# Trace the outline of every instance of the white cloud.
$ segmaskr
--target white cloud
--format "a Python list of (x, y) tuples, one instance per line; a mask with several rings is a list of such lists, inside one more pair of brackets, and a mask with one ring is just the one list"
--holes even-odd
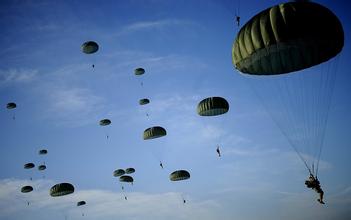
[[(17, 179), (6, 179), (0, 181), (0, 219), (18, 219), (24, 212), (30, 219), (34, 219), (37, 212), (44, 216), (48, 213), (56, 213), (57, 220), (59, 217), (58, 212), (63, 213), (72, 218), (80, 216), (83, 211), (85, 214), (85, 219), (173, 219), (214, 219), (213, 211), (220, 207), (213, 201), (209, 200), (201, 201), (197, 201), (190, 198), (186, 204), (183, 204), (179, 194), (173, 192), (149, 194), (148, 193), (136, 192), (127, 193), (129, 199), (124, 201), (123, 193), (97, 189), (83, 190), (75, 189), (75, 193), (70, 195), (54, 198), (49, 196), (49, 189), (54, 183), (49, 180), (40, 180), (31, 182)], [(26, 194), (20, 193), (20, 187), (31, 183), (35, 189), (34, 191)], [(82, 207), (76, 207), (76, 202), (84, 199), (88, 203)], [(51, 215), (51, 219), (55, 219), (55, 215)], [(30, 205), (25, 204), (30, 200)], [(45, 219), (44, 217), (39, 219)]]
[(23, 83), (32, 81), (38, 75), (38, 71), (36, 70), (15, 69), (10, 69), (8, 70), (0, 70), (0, 82), (3, 83), (9, 83), (13, 82), (18, 83)]
[(133, 23), (123, 28), (120, 34), (126, 34), (134, 32), (143, 30), (158, 29), (166, 27), (172, 27), (176, 25), (179, 26), (194, 26), (197, 24), (191, 21), (174, 19), (165, 19), (167, 20), (163, 20), (147, 21)]

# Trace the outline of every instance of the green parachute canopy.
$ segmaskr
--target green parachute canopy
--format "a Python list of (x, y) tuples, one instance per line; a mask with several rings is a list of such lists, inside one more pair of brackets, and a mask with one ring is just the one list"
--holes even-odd
[(135, 172), (135, 169), (133, 168), (127, 168), (125, 171), (126, 174), (130, 174)]
[(305, 1), (289, 2), (274, 6), (263, 11), (251, 18), (241, 29), (238, 33), (232, 48), (232, 55), (233, 63), (240, 72), (257, 75), (270, 75), (287, 73), (304, 69), (324, 62), (335, 56), (342, 50), (344, 43), (344, 32), (341, 24), (338, 18), (328, 9), (316, 3)]
[(122, 169), (118, 169), (114, 171), (113, 174), (114, 177), (118, 177), (124, 175), (126, 172)]
[(39, 151), (39, 155), (44, 155), (48, 153), (49, 152), (45, 149), (43, 149)]
[(134, 180), (133, 177), (126, 175), (122, 175), (124, 176), (120, 176), (119, 181), (122, 182), (133, 183)]
[(223, 114), (229, 111), (229, 105), (228, 103), (224, 98), (220, 97), (210, 97), (203, 100), (199, 103), (197, 107), (197, 111), (200, 116), (215, 116)]
[(146, 140), (153, 139), (165, 136), (167, 134), (165, 129), (162, 127), (158, 126), (154, 126), (154, 127), (147, 128), (144, 132), (143, 135), (143, 139)]
[(51, 187), (50, 191), (50, 195), (53, 197), (63, 196), (66, 195), (70, 194), (74, 192), (74, 186), (72, 184), (68, 183), (60, 183)]
[(93, 41), (88, 41), (84, 43), (83, 43), (81, 47), (83, 53), (90, 54), (94, 53), (98, 51), (99, 47), (97, 43)]
[(41, 171), (45, 170), (46, 169), (46, 165), (40, 165), (39, 167), (38, 165), (38, 170)]
[(13, 109), (17, 107), (16, 103), (10, 102), (12, 103), (7, 103), (7, 104), (6, 108), (9, 109)]
[(100, 120), (99, 124), (102, 126), (106, 126), (111, 124), (111, 120), (107, 119), (104, 119)]
[(84, 201), (79, 201), (78, 203), (77, 201), (77, 206), (81, 206), (86, 204), (86, 202)]
[(24, 169), (31, 169), (35, 167), (34, 163), (28, 163), (24, 165)]
[(22, 186), (21, 191), (23, 193), (27, 193), (33, 191), (33, 187), (28, 185), (23, 187)]
[(145, 105), (150, 103), (150, 100), (146, 98), (142, 99), (140, 99), (139, 102), (140, 105)]
[(134, 70), (134, 74), (137, 75), (143, 75), (145, 72), (146, 71), (142, 68), (137, 68)]
[(172, 172), (169, 177), (171, 181), (178, 181), (185, 180), (190, 178), (190, 173), (188, 171), (184, 170), (179, 170)]

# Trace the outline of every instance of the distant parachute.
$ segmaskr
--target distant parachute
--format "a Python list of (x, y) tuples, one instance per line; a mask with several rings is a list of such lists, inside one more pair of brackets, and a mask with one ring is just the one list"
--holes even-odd
[(77, 201), (77, 206), (87, 205), (86, 204), (86, 202), (84, 201), (79, 201), (78, 203)]
[(88, 41), (84, 43), (83, 43), (81, 47), (83, 53), (90, 54), (92, 54), (98, 51), (99, 47), (97, 43), (93, 41)]
[(57, 184), (51, 187), (50, 191), (50, 195), (53, 197), (57, 197), (66, 195), (70, 194), (74, 192), (74, 186), (72, 184), (68, 183), (59, 183), (61, 184)]
[(143, 135), (143, 139), (146, 140), (153, 139), (161, 137), (166, 136), (166, 130), (162, 127), (158, 126), (154, 126), (154, 127), (147, 128), (144, 132)]
[(40, 165), (39, 167), (38, 165), (38, 170), (41, 171), (45, 170), (46, 169), (46, 165)]
[(113, 174), (114, 177), (118, 177), (124, 175), (126, 172), (122, 169), (118, 169), (114, 171)]
[(139, 102), (140, 105), (145, 105), (150, 103), (150, 100), (146, 98), (142, 99), (140, 99)]
[(190, 178), (190, 173), (188, 171), (184, 170), (179, 170), (172, 172), (169, 177), (171, 181), (178, 181), (185, 180)]
[(134, 180), (133, 177), (126, 175), (122, 176), (120, 176), (119, 180), (120, 182), (133, 183)]
[(224, 98), (220, 97), (210, 97), (203, 100), (199, 103), (197, 107), (197, 111), (200, 116), (215, 116), (223, 114), (229, 111), (229, 105), (228, 103)]
[(28, 185), (23, 187), (22, 186), (21, 191), (23, 193), (27, 193), (33, 191), (33, 187)]
[(31, 169), (35, 167), (34, 163), (28, 163), (24, 165), (24, 169)]
[(16, 103), (10, 102), (12, 103), (8, 103), (6, 107), (8, 109), (13, 109), (17, 107)]
[(145, 72), (146, 71), (142, 68), (137, 68), (134, 70), (134, 74), (137, 75), (143, 75)]
[(104, 119), (100, 120), (99, 124), (102, 126), (106, 126), (111, 124), (111, 120), (107, 119)]
[(127, 168), (125, 171), (126, 174), (130, 174), (135, 172), (135, 169), (133, 168)]
[(45, 149), (43, 149), (39, 151), (39, 155), (45, 155), (49, 152)]
[(232, 52), (233, 63), (240, 72), (257, 75), (270, 75), (287, 73), (304, 69), (324, 62), (335, 56), (342, 50), (344, 43), (344, 34), (342, 26), (338, 18), (328, 9), (319, 4), (308, 1), (289, 2), (274, 6), (263, 11), (253, 17), (242, 27), (237, 36), (233, 45)]

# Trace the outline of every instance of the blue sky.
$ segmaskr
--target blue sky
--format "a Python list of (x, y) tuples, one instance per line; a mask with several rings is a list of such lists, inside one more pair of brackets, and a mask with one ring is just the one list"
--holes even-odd
[[(316, 194), (303, 185), (308, 174), (302, 163), (258, 99), (246, 79), (234, 69), (231, 59), (231, 47), (238, 29), (234, 22), (235, 11), (239, 12), (243, 24), (261, 10), (280, 3), (276, 1), (177, 1), (163, 0), (131, 1), (0, 1), (1, 44), (0, 59), (1, 140), (0, 151), (0, 219), (65, 219), (129, 219), (242, 219), (246, 220), (265, 219), (351, 219), (351, 157), (349, 129), (351, 116), (349, 61), (350, 57), (350, 7), (347, 1), (317, 1), (336, 13), (342, 23), (345, 34), (345, 45), (340, 55), (319, 173), (327, 204), (322, 206), (316, 202)], [(229, 113), (217, 117), (204, 118), (197, 115), (196, 108), (199, 101), (210, 96), (223, 96), (230, 104)], [(124, 200), (118, 180), (111, 175), (116, 168), (135, 167), (134, 186), (126, 186), (128, 201)], [(61, 182), (69, 182), (75, 185), (76, 193), (60, 198), (51, 198), (48, 192), (51, 186)], [(145, 129), (157, 125), (167, 128), (167, 136), (145, 142), (141, 136)], [(171, 172), (180, 169), (188, 169), (192, 177), (187, 181), (176, 183), (170, 182), (168, 177)], [(89, 40), (97, 41), (100, 47), (97, 53), (90, 55), (83, 54), (80, 49), (81, 44)], [(31, 161), (38, 165), (44, 160), (47, 166), (44, 176), (36, 170), (24, 170), (23, 165)], [(34, 187), (33, 193), (22, 194), (19, 188), (28, 184)], [(113, 123), (107, 127), (99, 127), (99, 119), (110, 118)], [(138, 100), (147, 97), (152, 101), (148, 106), (138, 106)], [(136, 78), (133, 70), (142, 66), (147, 72)], [(17, 102), (17, 108), (11, 112), (5, 107), (8, 102)], [(217, 144), (221, 145), (223, 157), (218, 158), (215, 151)], [(44, 157), (37, 154), (42, 147), (50, 152)], [(87, 202), (86, 207), (76, 207), (76, 202), (82, 200)], [(161, 159), (165, 165), (164, 171), (158, 166)], [(182, 195), (188, 200), (186, 205), (181, 202)], [(15, 112), (16, 120), (11, 119)]]

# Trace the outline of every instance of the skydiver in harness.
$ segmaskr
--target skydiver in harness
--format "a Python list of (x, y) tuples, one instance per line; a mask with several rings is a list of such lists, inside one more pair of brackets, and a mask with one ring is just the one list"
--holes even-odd
[(160, 160), (160, 164), (159, 164), (162, 169), (164, 168), (162, 162)]
[(240, 25), (240, 16), (236, 15), (236, 21), (238, 28)]
[(323, 197), (324, 193), (322, 189), (321, 188), (320, 183), (317, 177), (314, 177), (314, 175), (310, 173), (310, 175), (308, 179), (308, 180), (305, 181), (305, 186), (306, 184), (307, 188), (310, 188), (316, 191), (319, 195), (319, 199), (316, 200), (322, 204), (326, 204), (323, 201)]
[(218, 145), (216, 151), (219, 157), (221, 157), (221, 155), (220, 150)]

